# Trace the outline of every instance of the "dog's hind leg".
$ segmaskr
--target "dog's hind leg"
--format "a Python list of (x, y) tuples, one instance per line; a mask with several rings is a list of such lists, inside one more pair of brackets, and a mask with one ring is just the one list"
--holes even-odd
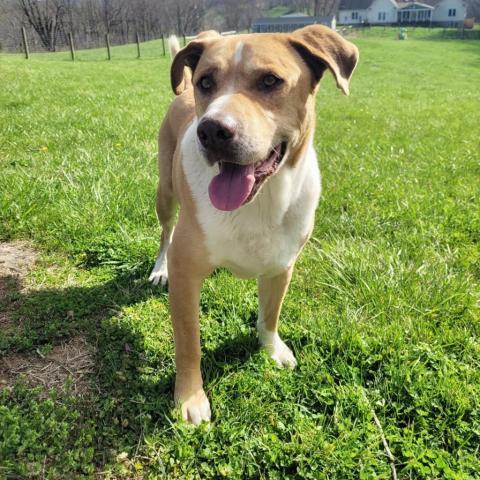
[(274, 277), (259, 277), (258, 282), (259, 304), (259, 312), (257, 324), (257, 328), (261, 345), (265, 348), (271, 357), (278, 365), (293, 368), (298, 364), (292, 352), (289, 348), (281, 339), (278, 333), (278, 320), (280, 315), (282, 304), (292, 276), (293, 266), (284, 272)]
[(160, 176), (157, 191), (156, 211), (158, 219), (162, 228), (160, 247), (158, 255), (153, 269), (148, 279), (155, 285), (159, 284), (163, 287), (167, 286), (168, 278), (167, 254), (172, 238), (175, 222), (177, 202), (174, 195), (172, 180), (172, 167), (174, 151), (174, 144), (170, 138), (168, 125), (164, 124), (160, 130), (159, 139), (159, 172)]

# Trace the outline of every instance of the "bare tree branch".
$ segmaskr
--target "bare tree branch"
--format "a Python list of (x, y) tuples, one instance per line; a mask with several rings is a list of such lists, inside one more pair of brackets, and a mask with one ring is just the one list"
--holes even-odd
[(63, 1), (59, 0), (44, 0), (42, 3), (37, 0), (18, 0), (18, 5), (23, 13), (25, 18), (38, 35), (45, 48), (50, 51), (55, 51), (57, 41), (59, 34), (62, 30), (62, 20), (66, 9)]

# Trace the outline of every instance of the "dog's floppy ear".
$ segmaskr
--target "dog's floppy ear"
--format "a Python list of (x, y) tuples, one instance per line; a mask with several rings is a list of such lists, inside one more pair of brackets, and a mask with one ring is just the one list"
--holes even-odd
[(321, 25), (312, 25), (301, 29), (293, 33), (289, 37), (289, 42), (300, 55), (312, 71), (315, 86), (322, 77), (327, 68), (331, 71), (335, 78), (338, 87), (342, 90), (345, 95), (349, 95), (349, 81), (358, 61), (359, 53), (357, 47), (329, 28)]
[(204, 43), (200, 41), (192, 41), (184, 48), (178, 52), (174, 58), (171, 68), (171, 85), (173, 90), (176, 95), (180, 95), (185, 89), (191, 81), (191, 75), (185, 71), (188, 66), (193, 73), (204, 50)]
[(177, 53), (173, 61), (171, 68), (171, 83), (173, 91), (176, 95), (180, 95), (191, 82), (191, 76), (190, 72), (186, 71), (186, 67), (190, 68), (192, 75), (194, 71), (207, 43), (213, 39), (220, 37), (219, 33), (215, 31), (211, 30), (209, 31), (202, 32), (184, 48)]

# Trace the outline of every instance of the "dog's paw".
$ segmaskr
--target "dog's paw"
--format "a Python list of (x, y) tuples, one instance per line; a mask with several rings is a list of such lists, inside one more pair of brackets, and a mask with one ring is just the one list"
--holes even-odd
[(211, 418), (211, 410), (209, 401), (203, 389), (202, 389), (185, 399), (180, 399), (175, 402), (180, 406), (182, 418), (186, 421), (198, 426), (202, 421), (209, 422)]
[(163, 273), (152, 271), (150, 275), (148, 280), (154, 285), (160, 285), (161, 288), (166, 288), (168, 284), (168, 274), (167, 272)]
[(160, 261), (157, 260), (148, 280), (155, 286), (160, 284), (161, 287), (164, 288), (168, 285), (168, 272), (166, 260)]
[(292, 369), (297, 366), (297, 362), (295, 357), (293, 353), (287, 345), (278, 337), (278, 340), (272, 348), (266, 347), (272, 359), (276, 362), (278, 366), (282, 367), (286, 367)]
[(267, 331), (261, 328), (259, 328), (260, 341), (262, 345), (267, 351), (272, 359), (281, 367), (286, 367), (292, 369), (296, 367), (297, 363), (295, 357), (290, 349), (281, 339), (277, 333)]

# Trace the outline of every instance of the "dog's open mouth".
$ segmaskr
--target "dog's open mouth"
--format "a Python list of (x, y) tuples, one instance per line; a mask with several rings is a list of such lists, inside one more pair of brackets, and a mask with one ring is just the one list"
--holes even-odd
[(287, 147), (287, 142), (282, 142), (275, 147), (266, 158), (253, 164), (245, 165), (229, 162), (219, 162), (220, 173), (214, 177), (210, 183), (208, 191), (210, 199), (215, 208), (224, 211), (231, 211), (236, 209), (252, 200), (266, 179), (275, 173), (285, 155)]

